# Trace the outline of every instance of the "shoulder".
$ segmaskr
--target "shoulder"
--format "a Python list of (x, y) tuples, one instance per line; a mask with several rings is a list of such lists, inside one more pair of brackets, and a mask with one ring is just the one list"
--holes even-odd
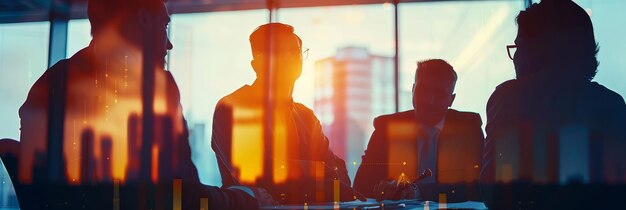
[(63, 59), (54, 64), (52, 67), (48, 68), (38, 80), (34, 83), (33, 88), (35, 87), (39, 87), (43, 84), (46, 84), (57, 75), (61, 73), (68, 68), (66, 68), (67, 63), (68, 65), (69, 59)]
[(504, 82), (497, 86), (490, 96), (486, 104), (487, 118), (491, 120), (493, 118), (497, 115), (501, 115), (502, 110), (510, 110), (517, 106), (518, 97), (520, 96), (519, 92), (521, 84), (522, 85), (520, 81), (516, 79), (512, 79)]
[(597, 97), (601, 100), (598, 102), (603, 102), (603, 103), (607, 102), (612, 103), (611, 105), (625, 106), (624, 105), (625, 103), (623, 97), (619, 94), (612, 90), (596, 82), (591, 82), (589, 86), (589, 88), (591, 91), (590, 95), (593, 96)]
[(170, 71), (163, 70), (159, 70), (160, 74), (164, 75), (167, 94), (167, 97), (171, 100), (179, 102), (180, 100), (180, 91), (178, 86), (174, 77)]
[(605, 121), (609, 122), (613, 122), (608, 124), (622, 124), (623, 121), (626, 120), (626, 103), (621, 95), (606, 87), (595, 82), (591, 82), (589, 86), (589, 91), (587, 97), (589, 97), (587, 101), (593, 103), (591, 105), (596, 112), (596, 115), (604, 119)]
[(24, 116), (25, 113), (33, 109), (41, 109), (48, 105), (48, 101), (51, 88), (51, 85), (58, 85), (67, 79), (70, 72), (68, 71), (83, 71), (89, 68), (80, 68), (80, 65), (85, 65), (85, 58), (88, 52), (87, 48), (84, 48), (68, 59), (62, 59), (46, 70), (44, 72), (34, 83), (29, 90), (27, 98), (19, 111), (20, 116)]
[(304, 118), (308, 120), (313, 119), (317, 119), (313, 110), (298, 102), (294, 102), (294, 106), (299, 116)]
[(407, 110), (409, 111), (405, 111), (386, 115), (382, 115), (375, 118), (374, 121), (374, 127), (378, 129), (383, 127), (393, 122), (404, 121), (412, 122), (416, 120), (415, 119), (414, 110)]
[(307, 107), (303, 104), (298, 102), (294, 102), (294, 107), (299, 111), (303, 112), (307, 114), (314, 114), (314, 111), (311, 109)]
[(512, 80), (508, 80), (504, 82), (503, 82), (497, 86), (496, 87), (497, 92), (498, 90), (503, 91), (513, 89), (520, 85), (520, 80), (514, 79), (510, 79)]
[(59, 74), (63, 72), (68, 61), (66, 58), (54, 64), (51, 68), (50, 66), (35, 82), (31, 87), (28, 94), (27, 98), (23, 105), (21, 109), (25, 107), (34, 106), (41, 103), (46, 103), (42, 100), (46, 100), (49, 93), (50, 87), (50, 82), (54, 81)]
[(178, 87), (175, 80), (174, 76), (172, 75), (170, 71), (163, 70), (159, 70), (159, 72), (163, 72), (161, 73), (165, 76), (167, 83), (168, 87), (170, 85), (177, 89), (178, 89)]
[[(87, 57), (88, 50), (87, 48), (83, 48), (71, 57), (67, 59), (63, 59), (57, 62), (46, 70), (40, 78), (34, 83), (33, 88), (38, 87), (41, 85), (45, 84), (47, 85), (50, 80), (57, 78), (54, 77), (60, 77), (65, 76), (66, 71), (70, 71), (70, 69), (83, 71), (89, 68), (79, 68), (86, 66), (86, 62), (85, 58)], [(70, 67), (71, 64), (71, 69)]]
[(7, 154), (10, 154), (18, 156), (20, 149), (20, 142), (12, 139), (4, 138), (5, 139), (0, 139), (0, 156)]
[(494, 91), (491, 95), (490, 100), (499, 98), (512, 92), (516, 91), (520, 85), (520, 81), (516, 79), (512, 79), (502, 83), (497, 86), (496, 87)]
[[(219, 100), (218, 101), (216, 105), (216, 111), (219, 110), (225, 109), (229, 107), (238, 106), (243, 106), (245, 102), (246, 103), (252, 103), (253, 100), (250, 100), (249, 98), (251, 97), (247, 86), (243, 86), (223, 97)], [(248, 98), (248, 99), (247, 101), (246, 98)]]
[(449, 109), (447, 114), (446, 115), (446, 122), (450, 121), (450, 122), (468, 125), (471, 126), (475, 126), (479, 127), (482, 126), (482, 120), (479, 114), (478, 113), (470, 112), (458, 111), (453, 109)]

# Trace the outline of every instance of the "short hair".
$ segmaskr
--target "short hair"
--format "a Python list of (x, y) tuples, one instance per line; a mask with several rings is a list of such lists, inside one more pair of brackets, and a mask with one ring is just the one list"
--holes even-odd
[[(250, 43), (253, 56), (254, 57), (260, 54), (264, 54), (268, 52), (269, 48), (269, 42), (276, 40), (282, 40), (284, 37), (295, 36), (300, 44), (301, 46), (302, 41), (294, 32), (294, 28), (289, 25), (281, 23), (269, 23), (260, 26), (256, 28), (249, 38)], [(268, 38), (272, 38), (271, 40)]]
[(125, 20), (137, 13), (140, 9), (144, 9), (150, 12), (158, 12), (167, 0), (88, 0), (88, 5), (87, 12), (91, 27), (91, 31), (92, 35), (96, 34), (105, 26), (115, 20)]
[[(529, 51), (533, 64), (529, 67), (533, 70), (541, 70), (546, 69), (557, 75), (568, 76), (575, 78), (583, 78), (590, 81), (594, 78), (597, 72), (597, 68), (599, 64), (597, 60), (598, 45), (595, 39), (591, 19), (585, 10), (571, 0), (544, 0), (540, 3), (534, 3), (528, 9), (520, 12), (517, 18), (518, 30), (518, 36), (537, 48)], [(540, 66), (549, 68), (538, 68)]]
[(444, 82), (452, 84), (452, 91), (454, 91), (457, 79), (457, 75), (455, 71), (451, 65), (445, 61), (441, 59), (430, 59), (418, 62), (415, 76), (415, 83), (420, 78), (426, 78), (440, 82)]

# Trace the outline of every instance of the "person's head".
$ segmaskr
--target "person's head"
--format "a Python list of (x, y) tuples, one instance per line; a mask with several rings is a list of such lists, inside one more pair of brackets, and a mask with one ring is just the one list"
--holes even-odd
[(419, 62), (416, 71), (415, 82), (413, 86), (413, 106), (417, 120), (425, 124), (433, 126), (440, 122), (445, 116), (449, 107), (451, 106), (455, 98), (454, 90), (457, 78), (457, 75), (453, 67), (443, 60), (439, 59), (432, 59)]
[(531, 5), (527, 10), (521, 11), (517, 18), (518, 32), (515, 42), (517, 49), (514, 56), (514, 61), (517, 78), (521, 78), (538, 73), (564, 78), (569, 78), (577, 80), (584, 79), (590, 81), (596, 75), (598, 64), (596, 57), (598, 47), (594, 37), (593, 27), (589, 16), (585, 10), (570, 0), (544, 0), (540, 3)]
[(164, 59), (168, 51), (173, 47), (167, 36), (167, 27), (170, 21), (170, 18), (165, 5), (166, 0), (88, 0), (88, 16), (91, 26), (91, 32), (94, 39), (98, 39), (114, 45), (126, 45), (133, 48), (143, 50), (150, 50), (150, 55), (153, 55), (153, 60), (157, 66), (163, 67), (165, 63)]
[(302, 71), (302, 41), (294, 32), (294, 28), (290, 25), (279, 23), (269, 23), (259, 27), (250, 35), (249, 39), (251, 46), (253, 58), (251, 63), (257, 75), (257, 78), (266, 78), (271, 71), (272, 78), (280, 83), (282, 82), (293, 83), (300, 75)]

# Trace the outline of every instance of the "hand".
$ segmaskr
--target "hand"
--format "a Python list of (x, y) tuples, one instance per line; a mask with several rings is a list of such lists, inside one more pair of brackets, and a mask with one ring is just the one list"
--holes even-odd
[(353, 189), (352, 190), (355, 198), (359, 200), (365, 202), (363, 201), (367, 201), (367, 197), (364, 196), (364, 195)]
[(272, 196), (268, 193), (266, 189), (262, 188), (255, 188), (251, 187), (252, 190), (257, 201), (260, 207), (261, 206), (270, 206), (279, 205), (278, 201), (274, 200)]
[(412, 183), (406, 182), (399, 182), (395, 180), (391, 181), (385, 180), (381, 180), (374, 188), (374, 193), (375, 191), (377, 201), (389, 200), (412, 199), (416, 197), (416, 190)]

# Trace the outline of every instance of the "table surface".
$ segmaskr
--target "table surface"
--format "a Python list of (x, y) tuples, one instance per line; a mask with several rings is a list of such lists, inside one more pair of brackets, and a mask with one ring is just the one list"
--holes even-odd
[(339, 202), (338, 204), (330, 203), (323, 203), (304, 205), (291, 205), (271, 206), (267, 206), (260, 208), (265, 210), (276, 209), (351, 209), (384, 209), (394, 209), (465, 209), (487, 209), (483, 202), (470, 201), (458, 203), (440, 203), (429, 201), (407, 200), (392, 201), (386, 200), (382, 202), (378, 202), (374, 199), (369, 199), (366, 201)]

